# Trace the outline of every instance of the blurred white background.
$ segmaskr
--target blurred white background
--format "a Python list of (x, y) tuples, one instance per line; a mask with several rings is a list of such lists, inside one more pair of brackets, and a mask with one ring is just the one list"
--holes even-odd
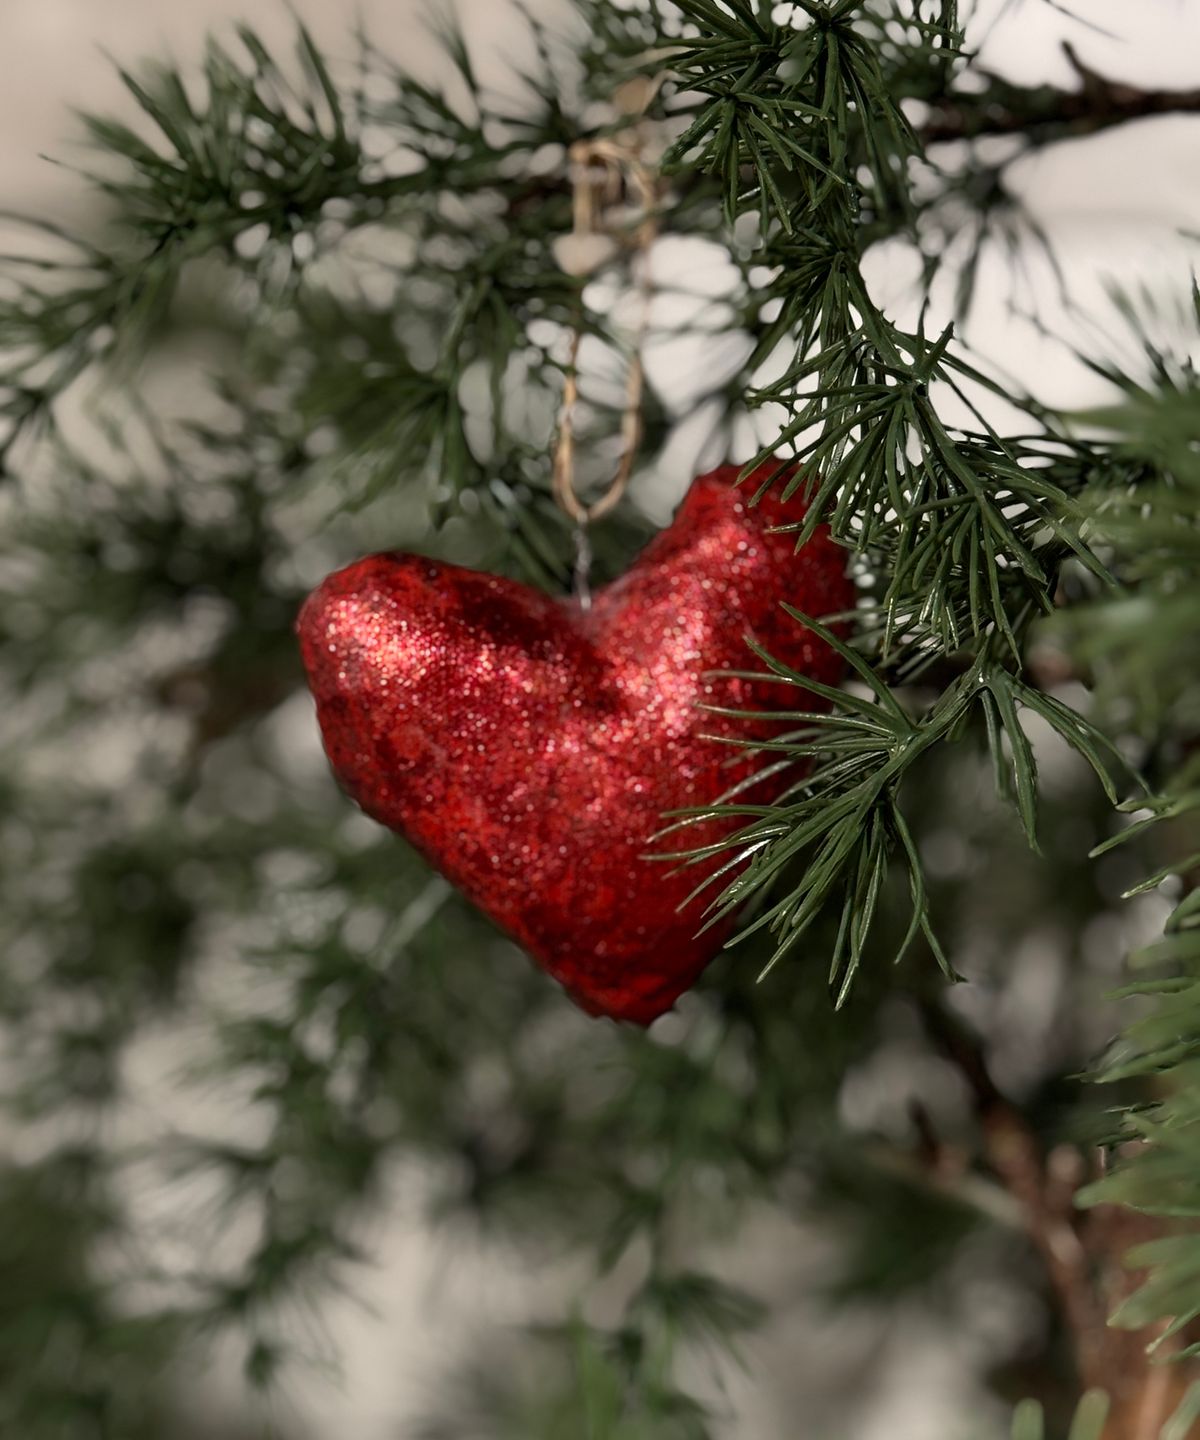
[[(367, 1241), (375, 1264), (351, 1278), (357, 1297), (328, 1307), (331, 1338), (341, 1353), (342, 1375), (298, 1377), (284, 1431), (317, 1439), (396, 1440), (408, 1433), (412, 1417), (434, 1409), (445, 1366), (464, 1334), (483, 1336), (508, 1322), (558, 1311), (570, 1274), (528, 1275), (521, 1257), (464, 1233), (422, 1229), (417, 1182), (399, 1178), (394, 1206)], [(946, 1335), (928, 1321), (890, 1328), (838, 1321), (794, 1305), (748, 1349), (752, 1368), (723, 1377), (739, 1440), (788, 1435), (823, 1440), (980, 1440), (997, 1434), (997, 1416), (971, 1388), (970, 1375), (1022, 1317), (1006, 1313), (1004, 1296), (980, 1297), (978, 1327)], [(248, 20), (269, 40), (287, 45), (293, 21), (280, 0), (2, 0), (0, 21), (0, 205), (62, 217), (83, 214), (87, 199), (77, 175), (40, 157), (80, 163), (72, 108), (129, 111), (112, 60), (134, 65), (145, 56), (196, 57), (208, 30)], [(1185, 284), (1196, 248), (1181, 231), (1200, 231), (1200, 120), (1165, 117), (1055, 148), (1023, 166), (1022, 195), (1052, 244), (1080, 309), (1105, 313), (1104, 286), (1113, 277), (1166, 294)], [(984, 0), (975, 33), (990, 67), (1021, 81), (1076, 84), (1060, 43), (1068, 36), (1087, 65), (1146, 86), (1200, 85), (1200, 4), (1174, 0), (1078, 0), (1094, 28), (1082, 26), (1042, 0)], [(969, 334), (976, 347), (1049, 400), (1075, 406), (1096, 397), (1098, 384), (1061, 344), (1010, 313), (1011, 271), (1004, 256), (986, 256)], [(433, 63), (434, 45), (415, 23), (413, 0), (310, 1), (297, 6), (334, 60), (352, 53), (352, 28), (360, 14), (378, 41), (418, 70)], [(803, 1293), (803, 1276), (821, 1263), (812, 1238), (776, 1218), (765, 1219), (735, 1257), (740, 1280), (770, 1296)], [(1063, 311), (1044, 261), (1028, 253), (1032, 287), (1021, 299), (1045, 326), (1098, 348), (1095, 331), (1080, 331)], [(459, 0), (459, 15), (495, 65), (510, 27), (502, 0)], [(870, 273), (881, 299), (902, 308), (911, 273), (895, 251), (871, 259)], [(232, 1420), (241, 1405), (232, 1378), (197, 1395), (198, 1407)], [(857, 1387), (850, 1431), (842, 1398)], [(869, 1371), (879, 1382), (868, 1391), (858, 1378)], [(936, 298), (949, 305), (950, 286)]]

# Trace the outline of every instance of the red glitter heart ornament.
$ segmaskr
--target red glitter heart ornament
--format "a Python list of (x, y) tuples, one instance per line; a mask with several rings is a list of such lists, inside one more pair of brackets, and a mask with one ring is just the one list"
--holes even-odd
[[(597, 593), (589, 609), (501, 577), (396, 552), (368, 557), (328, 577), (305, 602), (297, 628), (327, 752), (338, 779), (368, 814), (402, 834), (592, 1013), (648, 1024), (690, 986), (726, 936), (717, 926), (701, 935), (703, 901), (683, 903), (708, 870), (647, 860), (666, 811), (711, 803), (761, 763), (743, 750), (715, 743), (711, 736), (764, 737), (774, 723), (713, 715), (701, 706), (813, 708), (813, 695), (713, 674), (717, 670), (760, 668), (745, 643), (748, 634), (787, 665), (824, 683), (837, 683), (842, 662), (829, 647), (782, 611), (781, 599), (816, 617), (847, 609), (854, 600), (842, 553), (822, 528), (797, 555), (793, 536), (769, 528), (802, 517), (805, 507), (768, 496), (752, 507), (755, 479), (735, 489), (736, 465), (697, 478), (670, 526), (652, 541), (625, 575)], [(718, 837), (714, 821), (684, 833), (689, 848)], [(778, 778), (755, 785), (747, 797), (760, 804), (779, 791)]]

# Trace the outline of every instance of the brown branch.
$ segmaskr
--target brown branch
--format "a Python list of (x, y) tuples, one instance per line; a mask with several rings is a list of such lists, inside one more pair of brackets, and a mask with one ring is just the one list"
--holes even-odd
[(931, 1001), (922, 1007), (923, 1019), (933, 1041), (962, 1074), (972, 1094), (982, 1134), (984, 1154), (990, 1168), (1020, 1206), (1027, 1234), (1042, 1260), (1049, 1281), (1072, 1339), (1078, 1374), (1083, 1388), (1103, 1383), (1102, 1360), (1105, 1312), (1091, 1281), (1089, 1258), (1074, 1225), (1073, 1195), (1082, 1178), (1071, 1162), (1073, 1153), (1064, 1148), (1045, 1159), (1023, 1116), (995, 1086), (978, 1045), (940, 1006)]
[(985, 136), (1022, 135), (1037, 144), (1084, 136), (1133, 120), (1168, 114), (1200, 114), (1200, 88), (1179, 90), (1145, 89), (1109, 78), (1083, 64), (1070, 44), (1064, 42), (1064, 51), (1081, 83), (1077, 90), (1066, 91), (1053, 87), (1021, 87), (987, 73), (988, 88), (978, 93), (954, 94), (931, 104), (931, 115), (917, 130), (926, 145), (976, 139)]
[[(979, 92), (957, 92), (932, 100), (917, 95), (929, 105), (929, 116), (914, 128), (925, 146), (991, 136), (1022, 136), (1035, 146), (1096, 133), (1128, 121), (1164, 114), (1200, 114), (1200, 88), (1175, 90), (1145, 89), (1105, 77), (1084, 64), (1067, 41), (1062, 46), (1081, 83), (1078, 89), (1067, 91), (1052, 86), (1024, 87), (985, 71), (975, 71), (987, 81), (987, 88)], [(566, 174), (534, 177), (519, 187), (507, 202), (507, 215), (513, 222), (538, 213), (548, 204), (569, 202), (571, 187)], [(676, 203), (699, 187), (715, 188), (712, 179), (693, 171), (671, 179)], [(747, 165), (744, 172), (747, 183), (753, 181), (753, 169)]]
[(1064, 1171), (1079, 1155), (1065, 1148), (1045, 1157), (1020, 1112), (1005, 1102), (992, 1103), (980, 1117), (983, 1129), (985, 1155), (992, 1170), (1021, 1206), (1027, 1233), (1041, 1259), (1070, 1335), (1081, 1389), (1106, 1388), (1110, 1378), (1104, 1370), (1106, 1315), (1092, 1282), (1089, 1256), (1074, 1225), (1073, 1194), (1077, 1186), (1063, 1183)]
[[(1197, 1377), (1194, 1364), (1164, 1363), (1170, 1354), (1198, 1339), (1193, 1326), (1159, 1346), (1153, 1362), (1145, 1348), (1167, 1325), (1163, 1322), (1149, 1330), (1134, 1331), (1106, 1329), (1100, 1360), (1112, 1406), (1102, 1440), (1159, 1440), (1160, 1431)], [(1080, 1234), (1095, 1267), (1095, 1285), (1106, 1311), (1112, 1311), (1141, 1285), (1146, 1275), (1123, 1264), (1124, 1256), (1135, 1246), (1172, 1232), (1170, 1222), (1114, 1204), (1090, 1210), (1083, 1223)], [(1195, 1426), (1187, 1435), (1197, 1437)]]
[(153, 687), (153, 698), (166, 708), (189, 716), (193, 727), (188, 759), (194, 762), (213, 744), (272, 710), (297, 688), (300, 678), (294, 659), (285, 653), (266, 663), (235, 667), (210, 662), (184, 666), (161, 677)]
[[(1154, 1440), (1196, 1377), (1195, 1367), (1152, 1362), (1145, 1349), (1155, 1332), (1116, 1330), (1107, 1325), (1107, 1316), (1138, 1286), (1141, 1277), (1123, 1264), (1123, 1257), (1135, 1245), (1165, 1233), (1164, 1221), (1117, 1206), (1103, 1206), (1082, 1214), (1075, 1206), (1076, 1191), (1089, 1179), (1082, 1154), (1072, 1146), (1059, 1146), (1046, 1155), (1022, 1114), (995, 1086), (976, 1040), (933, 1001), (922, 1004), (921, 1013), (932, 1041), (963, 1075), (974, 1099), (987, 1164), (1019, 1206), (1028, 1238), (1040, 1257), (1071, 1340), (1080, 1390), (1099, 1389), (1109, 1394), (1111, 1409), (1101, 1440)], [(1197, 1338), (1190, 1333), (1174, 1341), (1174, 1349)]]

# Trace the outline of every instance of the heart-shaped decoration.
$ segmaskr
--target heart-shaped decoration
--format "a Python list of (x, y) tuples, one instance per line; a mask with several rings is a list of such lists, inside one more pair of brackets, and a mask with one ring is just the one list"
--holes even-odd
[[(779, 723), (714, 715), (702, 706), (814, 708), (814, 697), (783, 685), (742, 681), (712, 672), (762, 668), (745, 644), (750, 634), (773, 655), (813, 679), (834, 684), (842, 671), (838, 655), (780, 608), (782, 599), (817, 617), (846, 609), (854, 600), (842, 553), (823, 529), (797, 555), (792, 536), (770, 528), (803, 517), (804, 506), (767, 497), (751, 506), (756, 480), (735, 489), (736, 465), (697, 478), (670, 526), (653, 540), (625, 575), (596, 594), (590, 609), (504, 578), (396, 552), (364, 559), (328, 577), (303, 606), (298, 632), (328, 756), (340, 781), (368, 814), (402, 834), (590, 1011), (647, 1025), (691, 985), (726, 936), (716, 927), (699, 935), (704, 902), (687, 896), (716, 865), (676, 868), (647, 858), (669, 810), (711, 804), (763, 761), (710, 737), (763, 738)], [(756, 783), (746, 797), (759, 804), (779, 792), (780, 779)], [(721, 834), (709, 821), (684, 835), (689, 849)]]

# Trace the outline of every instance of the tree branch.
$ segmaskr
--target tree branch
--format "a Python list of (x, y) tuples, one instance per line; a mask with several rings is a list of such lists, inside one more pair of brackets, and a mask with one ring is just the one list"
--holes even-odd
[(978, 93), (956, 93), (931, 104), (931, 114), (917, 130), (925, 144), (937, 144), (991, 136), (1020, 135), (1039, 145), (1089, 135), (1128, 121), (1166, 114), (1200, 114), (1200, 88), (1181, 90), (1145, 89), (1106, 77), (1084, 64), (1068, 42), (1062, 47), (1081, 83), (1077, 90), (1065, 91), (1052, 86), (1022, 87), (982, 71), (989, 86)]
[(1100, 1383), (1105, 1313), (1090, 1280), (1090, 1262), (1075, 1226), (1073, 1195), (1083, 1177), (1067, 1173), (1071, 1152), (1054, 1152), (1046, 1158), (1023, 1117), (998, 1089), (988, 1071), (982, 1052), (971, 1036), (934, 1002), (922, 1005), (922, 1017), (933, 1042), (963, 1075), (972, 1095), (982, 1133), (984, 1157), (999, 1180), (1020, 1205), (1029, 1238), (1039, 1254), (1072, 1339), (1080, 1381), (1084, 1388)]
[(986, 1163), (1020, 1207), (1029, 1240), (1038, 1253), (1072, 1343), (1080, 1390), (1099, 1389), (1109, 1395), (1111, 1407), (1102, 1440), (1154, 1440), (1196, 1376), (1194, 1367), (1155, 1363), (1145, 1349), (1154, 1332), (1118, 1330), (1107, 1325), (1107, 1315), (1140, 1284), (1140, 1277), (1121, 1262), (1131, 1246), (1164, 1234), (1161, 1220), (1116, 1206), (1101, 1206), (1083, 1215), (1075, 1206), (1075, 1194), (1089, 1178), (1081, 1152), (1069, 1146), (1059, 1146), (1045, 1154), (1023, 1115), (997, 1090), (976, 1041), (935, 1002), (921, 1004), (922, 1019), (933, 1042), (963, 1075), (974, 1099)]

